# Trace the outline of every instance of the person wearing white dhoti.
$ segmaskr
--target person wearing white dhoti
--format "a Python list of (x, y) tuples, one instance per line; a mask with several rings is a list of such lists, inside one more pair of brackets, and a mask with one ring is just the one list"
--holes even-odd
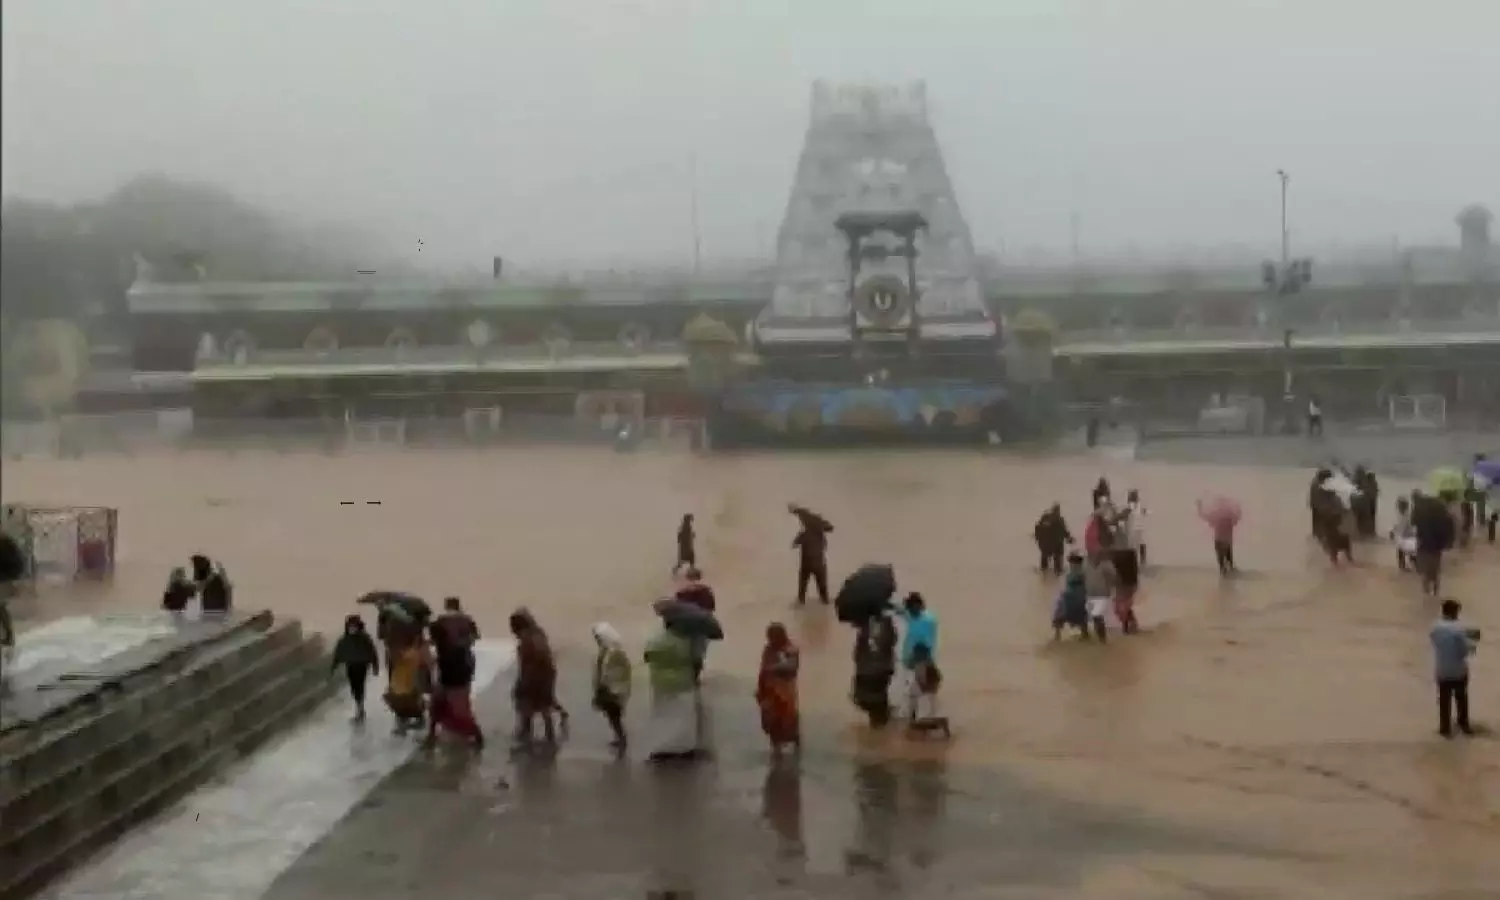
[(645, 659), (648, 668), (651, 692), (651, 709), (646, 735), (649, 758), (660, 761), (692, 758), (701, 750), (700, 700), (694, 673), (694, 658), (691, 641), (664, 628), (646, 644)]
[(1128, 492), (1124, 511), (1127, 515), (1125, 519), (1127, 533), (1126, 538), (1128, 545), (1136, 552), (1139, 567), (1144, 570), (1147, 560), (1146, 525), (1147, 511), (1136, 488)]

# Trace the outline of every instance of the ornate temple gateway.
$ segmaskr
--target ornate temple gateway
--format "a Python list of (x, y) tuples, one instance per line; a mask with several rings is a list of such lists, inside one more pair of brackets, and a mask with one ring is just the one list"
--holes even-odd
[(1012, 429), (997, 323), (987, 307), (978, 276), (974, 247), (928, 117), (925, 86), (817, 85), (813, 87), (809, 128), (778, 239), (775, 288), (749, 332), (760, 364), (726, 387), (710, 424), (716, 444), (808, 442), (975, 440)]

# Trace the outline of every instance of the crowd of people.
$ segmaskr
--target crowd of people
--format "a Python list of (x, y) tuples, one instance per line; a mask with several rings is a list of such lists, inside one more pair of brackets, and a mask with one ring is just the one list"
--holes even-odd
[[(1032, 531), (1039, 555), (1039, 572), (1063, 577), (1063, 585), (1055, 600), (1052, 618), (1054, 640), (1060, 640), (1065, 630), (1073, 628), (1082, 639), (1107, 643), (1111, 615), (1124, 635), (1139, 631), (1136, 601), (1148, 556), (1147, 531), (1148, 511), (1137, 489), (1129, 489), (1123, 503), (1116, 505), (1109, 480), (1101, 477), (1090, 493), (1090, 509), (1079, 548), (1058, 503), (1041, 513)], [(1232, 569), (1232, 534), (1239, 515), (1235, 510), (1232, 523), (1216, 532), (1216, 548), (1223, 571)], [(1218, 508), (1223, 498), (1216, 498), (1212, 503), (1200, 502), (1200, 513), (1216, 522), (1224, 511)]]
[[(1123, 505), (1115, 505), (1109, 480), (1101, 478), (1091, 491), (1089, 514), (1080, 549), (1058, 503), (1041, 513), (1033, 528), (1041, 574), (1062, 577), (1063, 585), (1055, 600), (1052, 619), (1054, 641), (1072, 629), (1081, 640), (1107, 644), (1111, 618), (1124, 635), (1139, 631), (1135, 603), (1147, 557), (1146, 509), (1137, 490), (1130, 490)], [(1440, 596), (1444, 555), (1481, 539), (1495, 545), (1500, 522), (1495, 493), (1500, 492), (1500, 469), (1482, 454), (1474, 456), (1471, 471), (1438, 470), (1427, 487), (1396, 498), (1395, 522), (1387, 537), (1395, 543), (1398, 569), (1418, 573), (1424, 596)], [(1355, 544), (1379, 540), (1380, 485), (1375, 473), (1360, 465), (1349, 471), (1336, 462), (1316, 470), (1309, 491), (1310, 530), (1313, 538), (1335, 567), (1353, 562)], [(1430, 631), (1439, 709), (1439, 732), (1446, 737), (1473, 733), (1468, 710), (1468, 661), (1477, 648), (1481, 632), (1459, 622), (1461, 603), (1446, 598)], [(1210, 528), (1215, 561), (1222, 577), (1237, 574), (1234, 536), (1242, 515), (1240, 504), (1231, 498), (1215, 495), (1197, 500), (1197, 512)]]
[[(366, 718), (367, 682), (384, 668), (387, 680), (384, 698), (394, 717), (396, 734), (422, 733), (429, 744), (446, 732), (480, 749), (485, 735), (474, 717), (472, 693), (476, 667), (474, 648), (481, 631), (456, 597), (447, 598), (442, 612), (434, 616), (423, 601), (406, 593), (376, 592), (360, 600), (377, 608), (377, 624), (373, 636), (358, 613), (349, 615), (331, 658), (334, 671), (343, 670), (358, 723)], [(645, 666), (650, 695), (647, 757), (655, 761), (692, 760), (706, 752), (701, 684), (710, 644), (724, 636), (716, 620), (716, 596), (698, 567), (692, 516), (684, 516), (678, 529), (674, 593), (652, 605), (660, 627), (645, 641), (639, 659)], [(889, 567), (872, 567), (886, 572), (886, 590), (872, 602), (866, 594), (856, 599), (865, 605), (850, 618), (844, 614), (858, 604), (839, 607), (855, 631), (851, 699), (876, 728), (887, 726), (901, 709), (912, 733), (950, 732), (936, 701), (942, 678), (936, 662), (938, 623), (918, 592), (893, 603), (895, 577)], [(549, 746), (567, 735), (568, 712), (558, 701), (559, 666), (548, 636), (532, 612), (522, 607), (510, 615), (509, 626), (517, 648), (511, 696), (515, 715), (514, 748), (524, 751), (540, 741)], [(800, 650), (783, 622), (767, 624), (754, 693), (762, 729), (772, 753), (797, 752), (802, 738), (799, 692)], [(612, 748), (622, 756), (630, 746), (625, 713), (631, 698), (636, 666), (618, 630), (604, 621), (592, 626), (595, 651), (591, 674), (591, 705), (609, 724)], [(788, 510), (797, 520), (798, 604), (805, 604), (807, 587), (816, 586), (821, 601), (829, 603), (826, 556), (832, 523), (803, 506), (791, 505)], [(895, 704), (890, 696), (898, 673), (905, 675)], [(843, 603), (855, 580), (852, 576), (838, 600)]]
[[(833, 525), (821, 515), (794, 503), (787, 508), (799, 526), (791, 545), (797, 554), (796, 605), (805, 605), (810, 587), (854, 629), (850, 699), (874, 728), (884, 728), (900, 715), (911, 733), (949, 733), (948, 719), (939, 710), (938, 626), (921, 593), (910, 592), (896, 602), (894, 573), (890, 566), (866, 566), (848, 578), (835, 601), (829, 589), (827, 554)], [(365, 599), (379, 610), (373, 637), (358, 614), (349, 615), (333, 656), (333, 667), (344, 671), (359, 722), (365, 719), (367, 680), (386, 669), (385, 698), (400, 734), (421, 731), (429, 743), (446, 731), (478, 748), (485, 742), (471, 704), (479, 626), (453, 597), (435, 617), (419, 599), (398, 593)], [(1148, 557), (1147, 506), (1134, 488), (1117, 505), (1110, 481), (1101, 477), (1090, 492), (1090, 511), (1079, 541), (1056, 503), (1042, 513), (1033, 529), (1041, 573), (1062, 578), (1051, 615), (1054, 641), (1071, 629), (1084, 641), (1107, 643), (1112, 629), (1129, 636), (1141, 630), (1135, 605)], [(694, 518), (688, 513), (676, 529), (675, 592), (653, 605), (660, 626), (641, 648), (650, 694), (648, 757), (657, 760), (693, 759), (705, 752), (701, 684), (710, 644), (723, 636), (716, 618), (716, 597), (698, 564)], [(1398, 499), (1392, 531), (1399, 568), (1418, 572), (1425, 593), (1439, 594), (1443, 555), (1483, 531), (1494, 543), (1497, 515), (1487, 496), (1492, 485), (1474, 479), (1452, 491), (1418, 491)], [(1312, 535), (1335, 566), (1352, 561), (1355, 542), (1377, 540), (1380, 486), (1374, 474), (1360, 466), (1348, 472), (1335, 464), (1316, 471), (1308, 494)], [(569, 713), (557, 700), (558, 667), (549, 637), (532, 612), (522, 607), (509, 616), (509, 630), (516, 643), (514, 744), (521, 749), (535, 744), (537, 724), (547, 745), (567, 734)], [(767, 624), (755, 690), (763, 732), (773, 753), (800, 749), (799, 649), (783, 622)], [(634, 661), (619, 632), (607, 622), (595, 623), (590, 704), (608, 723), (613, 748), (622, 755), (631, 744), (625, 718), (634, 679)], [(1471, 731), (1467, 701), (1467, 661), (1477, 644), (1479, 632), (1457, 624), (1459, 605), (1448, 600), (1432, 630), (1443, 734)], [(175, 569), (163, 598), (164, 607), (179, 614), (195, 596), (205, 611), (228, 612), (233, 591), (222, 566), (198, 554), (187, 569)], [(1200, 497), (1196, 511), (1209, 528), (1215, 562), (1224, 578), (1237, 574), (1234, 535), (1243, 514), (1232, 497)]]
[[(1485, 476), (1495, 470), (1484, 454), (1475, 455), (1470, 471), (1437, 470), (1427, 485), (1395, 499), (1393, 527), (1385, 534), (1395, 545), (1397, 568), (1417, 574), (1424, 595), (1440, 595), (1444, 559), (1452, 550), (1466, 548), (1480, 538), (1494, 545), (1500, 516), (1491, 500), (1491, 493), (1500, 490), (1500, 480)], [(1355, 543), (1377, 541), (1381, 536), (1378, 524), (1381, 487), (1374, 473), (1359, 465), (1349, 472), (1335, 462), (1314, 472), (1308, 498), (1312, 535), (1334, 565), (1353, 562)]]

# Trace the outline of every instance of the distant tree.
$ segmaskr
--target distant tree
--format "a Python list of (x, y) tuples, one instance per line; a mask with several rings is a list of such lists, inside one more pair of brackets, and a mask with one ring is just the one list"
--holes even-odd
[(119, 308), (139, 268), (149, 270), (154, 281), (237, 280), (252, 281), (350, 279), (358, 269), (371, 267), (377, 262), (357, 250), (363, 242), (357, 234), (327, 229), (316, 231), (278, 218), (214, 186), (178, 181), (159, 174), (136, 177), (99, 202), (67, 206), (9, 198), (3, 204), (3, 270), (0, 274), (0, 291), (7, 315), (18, 321), (55, 317), (74, 318), (94, 307)]
[(738, 337), (733, 329), (724, 322), (705, 313), (700, 312), (685, 324), (682, 333), (682, 341), (691, 348), (707, 349), (711, 347), (735, 349), (738, 345)]
[(1033, 308), (1025, 308), (1016, 314), (1009, 324), (1010, 330), (1017, 335), (1024, 335), (1030, 338), (1051, 338), (1055, 336), (1057, 329), (1055, 321), (1046, 313)]
[(70, 321), (59, 319), (40, 319), (28, 323), (17, 340), (13, 351), (7, 351), (6, 355), (19, 381), (20, 399), (29, 411), (50, 418), (71, 408), (81, 380), (87, 374), (89, 358), (88, 342), (82, 331)]
[(1005, 355), (1008, 372), (1013, 380), (1023, 383), (1047, 382), (1051, 380), (1053, 349), (1057, 333), (1057, 325), (1050, 315), (1033, 308), (1027, 308), (1020, 311), (1008, 321)]

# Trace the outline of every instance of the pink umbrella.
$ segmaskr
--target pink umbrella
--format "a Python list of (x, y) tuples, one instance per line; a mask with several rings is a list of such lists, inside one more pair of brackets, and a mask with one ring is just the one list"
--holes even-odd
[(1222, 495), (1217, 495), (1207, 498), (1199, 498), (1198, 503), (1199, 516), (1216, 531), (1230, 531), (1239, 523), (1242, 516), (1242, 508), (1236, 500)]

